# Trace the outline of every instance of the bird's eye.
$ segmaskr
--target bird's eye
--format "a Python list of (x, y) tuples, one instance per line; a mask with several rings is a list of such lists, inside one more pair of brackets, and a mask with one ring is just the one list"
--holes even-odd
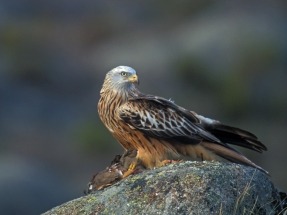
[(127, 76), (127, 72), (122, 72), (120, 73), (122, 77), (123, 75), (124, 77)]

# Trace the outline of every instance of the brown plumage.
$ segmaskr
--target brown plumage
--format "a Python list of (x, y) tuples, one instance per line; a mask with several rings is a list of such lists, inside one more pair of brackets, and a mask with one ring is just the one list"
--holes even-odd
[(236, 145), (254, 150), (261, 153), (267, 148), (258, 140), (256, 136), (247, 131), (222, 124), (218, 121), (204, 117), (177, 105), (171, 101), (160, 97), (142, 94), (136, 87), (135, 84), (138, 80), (135, 70), (126, 66), (119, 66), (108, 72), (101, 90), (101, 97), (98, 104), (98, 110), (101, 120), (125, 150), (138, 150), (137, 157), (147, 169), (162, 166), (166, 160), (225, 160), (246, 165), (252, 166), (265, 172), (267, 172), (255, 164), (228, 144)]

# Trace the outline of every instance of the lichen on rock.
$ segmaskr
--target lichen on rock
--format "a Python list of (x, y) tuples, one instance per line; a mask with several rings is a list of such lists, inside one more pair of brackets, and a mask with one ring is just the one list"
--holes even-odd
[(279, 193), (270, 180), (269, 176), (262, 172), (254, 168), (232, 163), (186, 161), (151, 170), (147, 170), (139, 174), (130, 176), (103, 190), (98, 191), (71, 201), (52, 209), (44, 214), (46, 215), (77, 214), (182, 214), (268, 214), (278, 214), (283, 208)]

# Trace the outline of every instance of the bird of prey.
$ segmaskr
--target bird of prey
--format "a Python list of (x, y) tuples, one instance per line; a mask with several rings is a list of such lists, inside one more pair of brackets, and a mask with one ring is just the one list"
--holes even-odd
[(244, 130), (223, 124), (216, 120), (210, 119), (177, 105), (173, 101), (160, 97), (141, 93), (136, 86), (138, 83), (138, 76), (133, 68), (126, 66), (118, 66), (107, 73), (100, 93), (100, 99), (98, 105), (98, 112), (101, 120), (114, 137), (122, 146), (126, 150), (137, 150), (137, 158), (145, 168), (150, 169), (165, 165), (167, 161), (184, 160), (206, 160), (229, 161), (254, 167), (262, 171), (268, 173), (266, 171), (251, 161), (230, 145), (235, 145), (250, 149), (259, 152), (267, 150), (266, 146), (261, 143), (254, 134)]

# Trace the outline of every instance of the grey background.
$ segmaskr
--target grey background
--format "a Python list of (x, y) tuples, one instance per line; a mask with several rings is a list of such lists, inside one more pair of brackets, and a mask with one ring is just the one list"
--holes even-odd
[(91, 176), (96, 172), (106, 167), (116, 154), (122, 154), (122, 149), (111, 136), (99, 120), (96, 108), (102, 83), (106, 72), (119, 65), (127, 65), (137, 69), (141, 84), (139, 88), (144, 92), (172, 99), (178, 104), (205, 116), (216, 119), (228, 124), (246, 129), (256, 134), (268, 148), (268, 152), (261, 154), (244, 150), (240, 150), (258, 164), (270, 172), (272, 181), (281, 189), (287, 191), (286, 157), (287, 117), (286, 111), (287, 103), (287, 63), (286, 59), (287, 49), (287, 4), (282, 1), (272, 2), (259, 1), (231, 3), (220, 1), (142, 1), (137, 3), (126, 1), (52, 0), (48, 1), (28, 0), (0, 1), (0, 210), (0, 214), (39, 214), (59, 204), (82, 195)]

